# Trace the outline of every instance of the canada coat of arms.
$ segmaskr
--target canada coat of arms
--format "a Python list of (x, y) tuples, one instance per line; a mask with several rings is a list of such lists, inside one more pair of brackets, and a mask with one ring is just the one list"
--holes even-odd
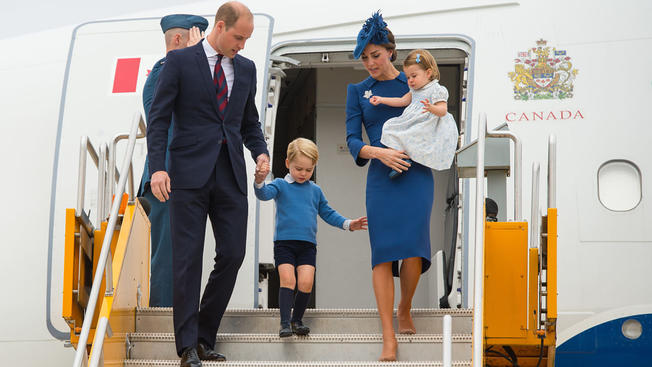
[(519, 52), (515, 60), (514, 71), (507, 73), (514, 85), (514, 96), (515, 100), (550, 99), (564, 99), (573, 97), (573, 82), (579, 70), (574, 69), (570, 58), (565, 50), (547, 47), (547, 41), (541, 39), (536, 42), (537, 46), (523, 52)]

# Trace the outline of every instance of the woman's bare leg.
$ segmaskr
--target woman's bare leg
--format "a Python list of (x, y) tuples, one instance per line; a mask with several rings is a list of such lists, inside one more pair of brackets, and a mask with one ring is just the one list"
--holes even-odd
[(422, 265), (422, 259), (418, 257), (403, 259), (400, 270), (401, 297), (397, 311), (398, 325), (399, 333), (406, 334), (412, 334), (417, 333), (410, 313), (412, 305), (412, 300), (420, 277)]
[(394, 286), (392, 271), (391, 262), (377, 264), (373, 269), (372, 274), (372, 281), (378, 309), (381, 321), (383, 336), (383, 348), (379, 361), (392, 361), (396, 360), (397, 348), (398, 346), (393, 326)]

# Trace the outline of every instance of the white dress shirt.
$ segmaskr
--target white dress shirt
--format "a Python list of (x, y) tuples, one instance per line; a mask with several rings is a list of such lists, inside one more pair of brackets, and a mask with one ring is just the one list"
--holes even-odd
[[(230, 97), (233, 85), (234, 79), (234, 72), (233, 63), (232, 59), (227, 57), (223, 56), (221, 62), (221, 66), (225, 75), (226, 80), (227, 84), (227, 98)], [(218, 52), (208, 43), (207, 39), (202, 40), (202, 45), (207, 58), (210, 70), (211, 76), (214, 79), (214, 71), (218, 56)]]

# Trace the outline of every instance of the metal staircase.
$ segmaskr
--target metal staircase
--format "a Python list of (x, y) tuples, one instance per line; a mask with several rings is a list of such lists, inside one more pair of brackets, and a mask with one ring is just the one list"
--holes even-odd
[[(312, 330), (308, 337), (278, 338), (279, 314), (278, 309), (235, 309), (226, 311), (217, 338), (216, 350), (227, 355), (228, 362), (203, 363), (207, 366), (381, 366), (442, 366), (443, 321), (444, 315), (452, 315), (452, 366), (471, 366), (471, 344), (472, 310), (432, 309), (414, 309), (412, 313), (418, 333), (414, 335), (397, 335), (399, 363), (377, 362), (382, 346), (382, 339), (379, 318), (375, 309), (308, 309), (303, 320)], [(138, 308), (136, 315), (136, 332), (128, 335), (128, 359), (124, 362), (125, 367), (166, 366), (177, 366), (179, 362), (175, 352), (171, 308)]]

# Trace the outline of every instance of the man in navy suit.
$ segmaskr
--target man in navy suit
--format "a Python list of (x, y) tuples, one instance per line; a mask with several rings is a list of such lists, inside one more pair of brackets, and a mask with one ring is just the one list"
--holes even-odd
[[(237, 54), (254, 31), (253, 16), (247, 7), (237, 2), (227, 2), (217, 10), (213, 31), (197, 45), (168, 53), (166, 62), (160, 74), (151, 108), (147, 135), (151, 177), (150, 187), (155, 197), (161, 201), (170, 200), (170, 220), (172, 240), (174, 285), (173, 294), (175, 342), (182, 366), (201, 367), (201, 360), (225, 360), (224, 356), (214, 351), (217, 330), (233, 290), (237, 274), (245, 255), (247, 212), (247, 188), (243, 144), (250, 150), (257, 164), (256, 171), (268, 174), (269, 157), (255, 104), (256, 72), (254, 62)], [(201, 271), (206, 219), (207, 215), (211, 221), (216, 243), (215, 263), (200, 302)], [(173, 138), (169, 148), (169, 173), (165, 165), (165, 153), (168, 131), (172, 117), (174, 117)]]

